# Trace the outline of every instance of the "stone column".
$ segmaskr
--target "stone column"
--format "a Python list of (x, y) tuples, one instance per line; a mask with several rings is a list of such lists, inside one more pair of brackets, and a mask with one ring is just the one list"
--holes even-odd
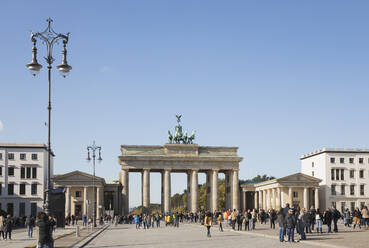
[(267, 206), (266, 201), (266, 190), (263, 190), (262, 193), (263, 197), (263, 201), (262, 205), (263, 205), (262, 209), (266, 210)]
[(161, 212), (164, 213), (164, 171), (161, 171)]
[(293, 205), (293, 194), (292, 187), (289, 187), (288, 190), (289, 201), (288, 202), (290, 205), (291, 208)]
[(232, 200), (231, 202), (232, 196), (232, 191), (231, 180), (232, 180), (231, 176), (231, 171), (228, 170), (224, 172), (225, 176), (225, 192), (226, 208), (227, 210), (232, 208)]
[(164, 213), (165, 213), (171, 210), (170, 202), (171, 194), (171, 170), (169, 169), (165, 169), (164, 172)]
[(192, 170), (191, 173), (191, 211), (192, 213), (196, 213), (198, 209), (198, 170)]
[(211, 211), (211, 199), (212, 195), (211, 193), (212, 177), (212, 171), (207, 171), (206, 174), (206, 204), (205, 209)]
[(272, 191), (272, 207), (275, 211), (276, 199), (274, 198), (276, 198), (275, 194), (276, 196), (275, 192), (275, 188), (273, 188)]
[(315, 201), (315, 209), (319, 208), (319, 189), (320, 188), (316, 187), (314, 192), (315, 196), (314, 195)]
[(190, 211), (191, 209), (191, 171), (188, 171), (187, 174), (187, 210)]
[(278, 211), (281, 207), (281, 191), (280, 187), (277, 188), (276, 203), (276, 208)]
[(68, 216), (70, 215), (71, 217), (71, 191), (70, 193), (71, 189), (70, 187), (66, 187), (66, 213), (65, 211), (67, 217)]
[(97, 187), (97, 197), (96, 201), (97, 203), (96, 210), (97, 208), (97, 213), (96, 217), (98, 221), (99, 220), (101, 216), (101, 211), (102, 209), (100, 208), (101, 204), (100, 199), (101, 198), (100, 195), (100, 187)]
[(257, 209), (258, 209), (258, 191), (255, 191), (254, 194), (254, 208)]
[(259, 199), (258, 197), (259, 203), (258, 208), (261, 209), (263, 209), (263, 191), (261, 190), (257, 191), (259, 192), (259, 197), (258, 195)]
[(271, 209), (272, 205), (271, 207), (271, 199), (272, 201), (271, 196), (271, 189), (268, 189), (267, 192), (267, 208), (268, 210)]
[(123, 210), (122, 211), (124, 215), (127, 215), (129, 212), (129, 170), (127, 169), (122, 169), (120, 175), (120, 181), (122, 185), (122, 206)]
[(240, 208), (239, 203), (239, 182), (238, 173), (238, 169), (234, 169), (232, 173), (232, 208), (235, 209), (239, 210)]
[(213, 212), (217, 210), (218, 210), (218, 170), (214, 170), (213, 169), (212, 174), (211, 197), (211, 211)]
[(87, 203), (87, 189), (88, 189), (85, 185), (83, 195), (83, 215), (86, 215), (87, 217), (87, 206), (88, 208)]
[(145, 210), (149, 207), (150, 203), (150, 169), (144, 169), (142, 172), (142, 205)]
[(309, 210), (309, 205), (308, 207), (309, 203), (308, 192), (308, 188), (306, 187), (304, 187), (303, 194), (303, 205), (306, 210)]

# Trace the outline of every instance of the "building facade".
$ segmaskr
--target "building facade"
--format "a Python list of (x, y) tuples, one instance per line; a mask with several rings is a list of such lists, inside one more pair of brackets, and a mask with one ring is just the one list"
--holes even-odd
[[(38, 144), (4, 143), (0, 143), (0, 209), (15, 217), (20, 217), (32, 215), (35, 216), (37, 212), (42, 210), (43, 206), (43, 198), (44, 192), (47, 186), (48, 162), (48, 155), (47, 146), (43, 144)], [(53, 176), (53, 153), (51, 159), (50, 171), (51, 179)]]
[(290, 206), (305, 208), (308, 209), (312, 206), (316, 207), (320, 207), (319, 198), (319, 187), (320, 179), (301, 173), (297, 173), (285, 177), (258, 183), (248, 183), (240, 185), (241, 199), (241, 208), (243, 211), (254, 208), (267, 210), (272, 209), (278, 209), (285, 206), (288, 202)]
[(327, 208), (333, 205), (339, 210), (342, 211), (347, 208), (352, 209), (365, 205), (369, 205), (369, 150), (351, 149), (333, 149), (326, 148), (304, 155), (300, 158), (301, 162), (301, 172), (318, 178), (322, 180), (320, 184), (321, 192), (320, 197), (320, 201), (322, 204), (322, 208)]
[(55, 188), (65, 188), (65, 217), (74, 215), (81, 219), (84, 214), (90, 218), (93, 216), (93, 203), (94, 201), (93, 192), (94, 185), (96, 189), (96, 215), (98, 219), (105, 214), (111, 214), (112, 216), (121, 214), (122, 205), (121, 195), (122, 187), (120, 183), (106, 183), (103, 178), (95, 176), (79, 171), (75, 171), (61, 175), (55, 175), (53, 180)]

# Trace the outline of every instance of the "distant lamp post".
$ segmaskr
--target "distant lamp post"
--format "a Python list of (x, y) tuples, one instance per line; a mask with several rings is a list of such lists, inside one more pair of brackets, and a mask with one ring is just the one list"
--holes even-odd
[(92, 180), (93, 186), (93, 226), (96, 227), (96, 199), (95, 180), (95, 165), (96, 153), (98, 150), (98, 156), (97, 160), (100, 162), (102, 161), (101, 154), (101, 146), (96, 146), (95, 142), (94, 140), (92, 146), (87, 146), (87, 148), (88, 154), (86, 159), (87, 161), (91, 161), (90, 152), (92, 152), (93, 168), (93, 176)]
[(42, 65), (38, 63), (37, 58), (37, 50), (36, 43), (38, 38), (41, 42), (46, 45), (47, 55), (48, 56), (44, 57), (48, 65), (48, 119), (48, 162), (47, 185), (46, 190), (44, 193), (44, 205), (43, 207), (46, 214), (50, 215), (50, 194), (52, 186), (51, 183), (50, 171), (51, 163), (51, 72), (52, 66), (51, 66), (54, 61), (52, 54), (54, 45), (59, 43), (57, 41), (62, 40), (63, 44), (62, 57), (62, 61), (61, 65), (58, 65), (57, 68), (63, 77), (67, 76), (72, 68), (67, 62), (66, 55), (67, 57), (66, 45), (69, 39), (69, 33), (65, 34), (58, 34), (52, 29), (51, 24), (53, 20), (50, 18), (47, 19), (48, 24), (47, 28), (43, 32), (39, 32), (35, 33), (31, 32), (31, 41), (33, 42), (32, 55), (32, 59), (30, 63), (26, 65), (29, 70), (34, 77), (41, 71)]

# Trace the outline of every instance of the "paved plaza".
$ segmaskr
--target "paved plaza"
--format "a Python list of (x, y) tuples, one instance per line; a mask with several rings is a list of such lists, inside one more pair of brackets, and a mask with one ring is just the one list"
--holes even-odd
[(296, 243), (280, 243), (275, 236), (268, 237), (264, 235), (262, 230), (253, 233), (249, 233), (242, 231), (232, 231), (227, 228), (224, 232), (219, 232), (217, 226), (212, 228), (212, 238), (206, 237), (206, 228), (202, 226), (193, 224), (182, 224), (179, 228), (167, 227), (156, 228), (147, 230), (142, 229), (136, 230), (134, 225), (120, 225), (116, 227), (111, 226), (100, 235), (90, 242), (87, 247), (93, 248), (140, 247), (187, 247), (201, 247), (207, 247), (218, 248), (230, 247), (234, 248), (243, 247), (281, 247), (299, 247), (303, 248), (324, 247), (339, 247), (337, 246), (324, 244), (320, 246), (318, 241), (308, 241)]

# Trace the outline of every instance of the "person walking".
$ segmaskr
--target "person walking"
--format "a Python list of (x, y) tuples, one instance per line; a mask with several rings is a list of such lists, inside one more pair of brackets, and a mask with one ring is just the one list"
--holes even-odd
[(37, 216), (36, 226), (37, 226), (39, 231), (38, 240), (38, 248), (53, 248), (54, 246), (54, 242), (52, 236), (52, 227), (48, 217), (44, 212), (39, 212)]
[(322, 232), (323, 216), (320, 211), (319, 208), (315, 211), (315, 218), (316, 228), (316, 232), (319, 233), (319, 232), (322, 233)]
[(219, 222), (219, 229), (222, 233), (223, 232), (222, 219), (222, 215), (223, 214), (219, 213), (217, 219), (218, 224)]
[(367, 231), (369, 228), (369, 213), (367, 205), (366, 207), (365, 205), (361, 211), (361, 215), (363, 220), (363, 226)]
[(13, 222), (11, 216), (12, 215), (7, 215), (7, 217), (5, 221), (4, 222), (4, 226), (5, 240), (7, 240), (8, 236), (10, 241), (11, 239), (11, 235), (13, 226)]
[(275, 221), (277, 217), (276, 213), (274, 209), (271, 209), (269, 214), (270, 218), (270, 227), (271, 229), (275, 229)]
[(283, 212), (284, 211), (280, 210), (277, 215), (277, 222), (279, 226), (279, 240), (280, 242), (284, 242), (284, 236), (286, 225), (285, 218), (283, 214)]
[(311, 206), (309, 213), (310, 215), (310, 222), (311, 226), (310, 228), (310, 232), (311, 234), (313, 230), (314, 232), (314, 228), (316, 220), (315, 221), (316, 213), (316, 208), (315, 210), (314, 206)]
[(252, 230), (255, 230), (255, 223), (256, 225), (258, 215), (256, 209), (254, 208), (251, 214), (252, 218)]
[(231, 221), (232, 229), (235, 230), (235, 226), (237, 218), (237, 215), (236, 210), (235, 208), (231, 214)]
[(337, 210), (335, 206), (332, 206), (331, 209), (332, 213), (332, 217), (334, 226), (333, 230), (334, 232), (338, 232), (338, 227), (337, 223), (338, 221), (341, 217), (341, 213)]
[(87, 216), (85, 215), (83, 215), (82, 220), (83, 222), (83, 226), (86, 227), (87, 225)]
[(306, 224), (307, 217), (306, 213), (305, 208), (302, 208), (298, 217), (297, 222), (298, 227), (300, 236), (301, 241), (302, 240), (306, 240), (305, 228)]
[(351, 219), (351, 213), (349, 209), (347, 208), (344, 213), (344, 226), (350, 227)]
[(207, 230), (207, 237), (211, 237), (210, 229), (212, 225), (212, 220), (211, 213), (207, 211), (206, 215), (205, 216), (204, 222), (204, 226), (206, 226)]
[(286, 225), (288, 238), (288, 242), (294, 242), (294, 231), (296, 224), (295, 216), (292, 209), (290, 209), (289, 208), (288, 213), (285, 218)]
[(4, 235), (4, 218), (1, 214), (0, 216), (0, 235), (4, 241), (5, 238)]
[(332, 212), (328, 209), (327, 209), (324, 214), (323, 219), (324, 217), (324, 223), (327, 225), (328, 229), (327, 233), (332, 233), (331, 229), (332, 219)]
[(33, 216), (28, 216), (26, 220), (27, 231), (29, 239), (30, 238), (32, 238), (33, 234), (33, 229), (35, 225), (35, 218), (34, 220)]
[(136, 226), (136, 229), (140, 229), (140, 223), (138, 215), (135, 215), (134, 218), (134, 222)]
[(361, 212), (358, 207), (354, 210), (353, 215), (353, 228), (354, 230), (357, 224), (361, 230), (361, 216), (362, 218)]

